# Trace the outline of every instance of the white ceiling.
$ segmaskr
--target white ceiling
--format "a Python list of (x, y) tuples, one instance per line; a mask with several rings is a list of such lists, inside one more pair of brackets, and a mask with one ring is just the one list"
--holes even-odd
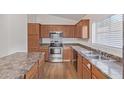
[(86, 14), (49, 14), (57, 17), (59, 17), (64, 18), (72, 20), (78, 21), (83, 18)]

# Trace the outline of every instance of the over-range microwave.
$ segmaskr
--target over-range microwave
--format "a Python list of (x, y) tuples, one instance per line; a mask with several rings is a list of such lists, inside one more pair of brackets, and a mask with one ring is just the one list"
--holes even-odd
[(53, 31), (55, 32), (51, 31), (50, 30), (49, 37), (53, 39), (62, 38), (63, 37), (63, 33), (60, 31)]

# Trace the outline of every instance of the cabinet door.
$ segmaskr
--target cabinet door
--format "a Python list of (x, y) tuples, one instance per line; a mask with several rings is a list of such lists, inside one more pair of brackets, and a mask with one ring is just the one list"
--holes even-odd
[(39, 44), (40, 41), (39, 36), (35, 35), (28, 35), (28, 52), (38, 52), (40, 47), (40, 42)]
[(107, 77), (95, 67), (93, 65), (92, 68), (92, 74), (95, 76), (91, 78), (95, 78), (94, 77), (97, 79), (107, 79)]
[(86, 67), (87, 66), (83, 64), (83, 79), (91, 79), (91, 71)]
[(39, 34), (40, 32), (40, 24), (36, 23), (28, 23), (28, 35), (41, 35)]
[(78, 54), (77, 67), (77, 72), (78, 78), (82, 79), (83, 72), (81, 71), (83, 71), (82, 66), (82, 62), (83, 60), (81, 55), (79, 54)]
[(45, 25), (41, 25), (41, 37), (44, 38), (49, 38), (49, 30), (52, 28), (49, 26)]
[(81, 22), (79, 22), (76, 26), (75, 34), (75, 38), (81, 38), (82, 33), (80, 32), (82, 31), (81, 28)]
[(44, 77), (44, 62), (45, 64), (44, 58), (41, 60), (39, 60), (39, 66), (38, 64), (39, 68), (38, 70), (39, 70), (38, 74), (39, 72), (39, 79), (45, 78)]
[(45, 46), (41, 46), (40, 50), (41, 52), (45, 52), (45, 61), (48, 61), (48, 57), (49, 51), (48, 50), (48, 46), (47, 45)]
[(39, 44), (40, 40), (40, 24), (34, 23), (28, 23), (28, 52), (38, 52), (39, 51), (40, 43)]
[(97, 79), (97, 78), (93, 73), (92, 75), (92, 79)]
[(82, 38), (84, 39), (88, 39), (89, 37), (89, 20), (83, 20), (82, 25)]
[(73, 52), (72, 57), (72, 63), (77, 73), (77, 62), (78, 54), (76, 50), (72, 49)]
[(63, 57), (64, 61), (71, 62), (72, 60), (72, 48), (69, 46), (64, 46)]
[(88, 60), (84, 58), (83, 59), (83, 63), (82, 61), (83, 65), (82, 64), (83, 68), (83, 79), (91, 79), (91, 76), (92, 66)]
[(89, 37), (89, 20), (88, 19), (86, 20), (82, 20), (78, 23), (76, 25), (75, 37), (78, 38), (88, 39)]
[(38, 42), (40, 42), (40, 38), (36, 35), (29, 35), (28, 38), (28, 46), (31, 47), (39, 47), (40, 43)]
[(38, 79), (38, 63), (37, 61), (25, 75), (25, 79)]

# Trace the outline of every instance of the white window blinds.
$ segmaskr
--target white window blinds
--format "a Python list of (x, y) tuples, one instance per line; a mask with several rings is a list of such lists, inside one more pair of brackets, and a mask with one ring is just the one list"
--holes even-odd
[(96, 43), (109, 46), (113, 47), (122, 48), (123, 34), (122, 36), (123, 30), (123, 22), (122, 15), (114, 15), (102, 21), (98, 22), (97, 22), (95, 26), (96, 26), (95, 33), (95, 43)]

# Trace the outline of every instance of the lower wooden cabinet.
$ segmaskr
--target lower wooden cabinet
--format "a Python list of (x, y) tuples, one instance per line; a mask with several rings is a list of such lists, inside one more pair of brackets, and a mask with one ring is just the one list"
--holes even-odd
[(38, 79), (39, 78), (38, 75), (38, 63), (37, 61), (25, 75), (25, 79)]
[(92, 79), (97, 79), (97, 78), (93, 73), (92, 75)]
[(71, 46), (64, 46), (63, 55), (64, 62), (65, 61), (71, 62), (72, 60), (72, 50)]
[(38, 60), (31, 68), (24, 76), (25, 79), (42, 79), (44, 75), (44, 67), (43, 69), (44, 63), (44, 59), (40, 60)]
[(83, 79), (91, 79), (91, 72), (92, 68), (90, 63), (88, 61), (88, 59), (87, 61), (84, 57), (83, 60), (82, 64), (83, 63), (82, 67), (83, 71)]
[(82, 62), (83, 60), (81, 55), (79, 54), (78, 53), (77, 66), (77, 74), (79, 79), (82, 79), (83, 77), (83, 73)]
[(49, 49), (48, 45), (44, 46), (41, 46), (40, 50), (41, 52), (45, 52), (45, 59), (44, 57), (45, 61), (48, 61)]
[(78, 53), (77, 66), (77, 74), (79, 79), (91, 79), (91, 64), (88, 62), (89, 61), (84, 58), (79, 54)]
[(100, 71), (92, 64), (85, 58), (83, 57), (78, 53), (77, 64), (77, 74), (79, 79), (106, 79), (109, 78)]
[(92, 66), (92, 79), (107, 79), (107, 77), (94, 66)]
[(38, 74), (39, 78), (39, 79), (43, 79), (44, 75), (44, 66), (45, 60), (43, 59), (41, 60), (39, 60), (38, 70), (39, 76)]

